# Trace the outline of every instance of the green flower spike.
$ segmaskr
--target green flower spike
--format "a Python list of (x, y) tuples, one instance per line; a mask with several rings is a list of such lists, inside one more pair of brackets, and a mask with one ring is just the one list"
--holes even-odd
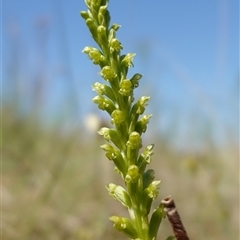
[(94, 64), (100, 67), (100, 76), (104, 79), (103, 83), (97, 82), (92, 85), (92, 89), (98, 94), (91, 100), (97, 104), (99, 109), (105, 111), (110, 115), (111, 119), (112, 128), (103, 127), (97, 132), (104, 137), (107, 143), (101, 146), (105, 152), (108, 159), (114, 163), (115, 170), (119, 173), (123, 180), (124, 186), (119, 186), (113, 183), (109, 183), (106, 187), (110, 195), (121, 203), (129, 211), (129, 219), (124, 217), (116, 216), (109, 217), (117, 230), (123, 233), (132, 240), (156, 240), (158, 230), (163, 217), (165, 216), (161, 205), (152, 211), (151, 217), (148, 216), (151, 211), (152, 201), (158, 197), (160, 181), (154, 181), (154, 170), (150, 169), (146, 170), (147, 165), (151, 163), (151, 157), (153, 153), (153, 144), (147, 145), (141, 153), (142, 143), (142, 134), (146, 132), (149, 121), (152, 115), (144, 113), (150, 97), (144, 96), (140, 97), (136, 102), (134, 99), (134, 91), (139, 85), (142, 74), (136, 73), (131, 77), (127, 77), (128, 69), (133, 66), (133, 60), (136, 53), (130, 53), (122, 54), (123, 47), (116, 34), (121, 25), (115, 24), (110, 25), (110, 14), (108, 10), (108, 4), (109, 0), (85, 0), (88, 10), (79, 12), (85, 22), (98, 48), (90, 47), (86, 47), (82, 50)]

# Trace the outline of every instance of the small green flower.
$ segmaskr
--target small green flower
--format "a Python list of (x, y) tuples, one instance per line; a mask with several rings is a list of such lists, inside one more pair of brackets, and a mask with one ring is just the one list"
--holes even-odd
[(135, 164), (136, 164), (136, 161), (138, 154), (139, 149), (142, 147), (142, 141), (140, 136), (139, 133), (135, 132), (132, 132), (129, 136), (129, 138), (126, 144), (127, 146), (127, 158), (130, 165)]
[(113, 69), (111, 68), (113, 67), (108, 66), (104, 66), (106, 67), (103, 67), (100, 73), (100, 74), (103, 78), (104, 79), (110, 81), (112, 81), (115, 77), (116, 79), (117, 75)]
[(106, 140), (110, 142), (110, 141), (115, 144), (115, 146), (119, 148), (120, 150), (122, 146), (121, 144), (121, 140), (116, 130), (115, 129), (111, 129), (104, 127), (102, 128), (97, 132), (101, 135), (103, 135), (103, 136)]
[(113, 216), (109, 218), (109, 219), (114, 222), (114, 228), (115, 228), (119, 231), (121, 231), (125, 233), (126, 235), (132, 239), (137, 239), (138, 235), (135, 228), (134, 227), (132, 222), (128, 219), (123, 217)]
[(138, 159), (137, 164), (141, 173), (145, 173), (144, 172), (148, 163), (149, 165), (151, 161), (151, 157), (153, 154), (153, 149), (154, 145), (152, 144), (150, 145), (148, 145), (145, 149), (143, 153), (142, 152)]
[(152, 114), (147, 114), (149, 115), (145, 115), (137, 122), (136, 127), (137, 128), (135, 128), (138, 133), (139, 131), (139, 134), (142, 134), (142, 132), (146, 132), (147, 128), (147, 124), (148, 124), (150, 119), (152, 116)]
[(133, 90), (131, 81), (127, 79), (123, 80), (120, 84), (120, 88), (119, 93), (124, 96), (128, 96), (132, 95), (132, 92)]
[(104, 95), (105, 93), (104, 84), (102, 84), (98, 82), (94, 83), (92, 86), (92, 90), (96, 92), (100, 95)]
[(127, 146), (131, 148), (130, 149), (134, 150), (137, 149), (141, 148), (142, 146), (141, 138), (138, 132), (132, 132), (129, 137), (129, 139), (127, 143)]
[(111, 40), (109, 44), (110, 48), (110, 53), (113, 53), (115, 51), (119, 52), (119, 51), (124, 48), (122, 46), (118, 39), (114, 38), (112, 39)]
[(112, 113), (115, 109), (115, 107), (111, 100), (105, 98), (101, 96), (97, 96), (93, 98), (92, 101), (97, 104), (98, 104), (98, 108), (102, 110), (103, 110), (107, 111), (111, 116)]
[(137, 103), (137, 114), (143, 114), (145, 110), (145, 108), (148, 104), (148, 102), (150, 98), (151, 97), (144, 96), (142, 97), (141, 97)]
[(145, 190), (147, 193), (149, 197), (149, 198), (156, 199), (158, 195), (159, 191), (158, 193), (160, 182), (162, 181), (153, 181)]
[(126, 174), (125, 181), (128, 182), (135, 182), (139, 179), (140, 175), (139, 174), (139, 170), (137, 166), (135, 165), (131, 165), (128, 169), (127, 176)]
[(124, 122), (125, 120), (125, 118), (123, 112), (119, 110), (114, 110), (111, 115), (112, 119), (111, 123), (114, 124), (118, 125)]
[(97, 82), (92, 85), (92, 90), (96, 92), (100, 95), (104, 95), (108, 97), (110, 99), (114, 101), (115, 101), (115, 98), (112, 88), (111, 89), (108, 85), (99, 83), (100, 82)]
[(116, 166), (118, 171), (120, 171), (121, 174), (124, 179), (127, 167), (122, 155), (119, 150), (115, 149), (114, 147), (109, 144), (105, 144), (100, 147), (106, 152), (106, 157), (111, 161), (113, 161)]
[(106, 60), (105, 58), (99, 50), (95, 48), (91, 47), (86, 47), (81, 51), (84, 53), (88, 54), (89, 60), (90, 58), (95, 65), (99, 65), (101, 62), (105, 62)]
[(149, 214), (151, 208), (152, 202), (153, 200), (157, 198), (159, 192), (158, 191), (160, 183), (160, 181), (152, 181), (147, 188), (144, 189), (142, 197), (141, 212), (142, 210), (143, 214)]
[(136, 54), (134, 53), (129, 53), (125, 55), (121, 63), (122, 66), (128, 67), (132, 67), (133, 65), (133, 59)]
[(106, 155), (109, 160), (111, 161), (115, 159), (117, 157), (115, 151), (114, 147), (109, 144), (105, 144), (100, 146), (105, 152), (106, 150)]
[(109, 192), (110, 195), (114, 198), (120, 201), (125, 207), (130, 208), (131, 206), (131, 201), (129, 196), (127, 192), (123, 187), (116, 185), (112, 183), (111, 183), (106, 186), (106, 187)]

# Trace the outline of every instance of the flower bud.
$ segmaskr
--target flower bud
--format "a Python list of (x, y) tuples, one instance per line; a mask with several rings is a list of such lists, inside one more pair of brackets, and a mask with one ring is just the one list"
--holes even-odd
[(101, 40), (102, 44), (106, 44), (107, 40), (106, 33), (106, 27), (102, 25), (98, 26), (97, 29), (98, 36)]
[(105, 19), (103, 14), (99, 12), (98, 15), (98, 21), (101, 25), (105, 25)]
[(128, 136), (128, 130), (124, 113), (121, 111), (116, 109), (116, 110), (113, 111), (111, 115), (112, 118), (111, 123), (115, 125), (117, 131), (120, 139), (121, 139), (122, 145), (122, 150), (126, 151), (126, 144)]
[(98, 35), (97, 30), (97, 26), (91, 18), (88, 18), (86, 21), (86, 23), (94, 39), (96, 39)]
[(85, 19), (86, 21), (89, 17), (89, 16), (88, 12), (84, 11), (80, 11), (80, 13), (81, 17)]
[(106, 11), (107, 11), (107, 7), (108, 5), (107, 4), (102, 6), (99, 8), (99, 13), (102, 13), (100, 14), (105, 15)]
[(130, 165), (128, 169), (127, 174), (125, 178), (125, 180), (129, 195), (130, 195), (133, 201), (137, 201), (137, 197), (139, 192), (139, 189), (142, 189), (141, 180), (141, 176), (140, 176), (138, 167), (135, 165)]
[(144, 171), (143, 180), (143, 189), (147, 188), (153, 181), (155, 177), (155, 174), (153, 169), (148, 169), (145, 173)]
[(150, 221), (149, 226), (149, 233), (150, 239), (156, 239), (157, 237), (158, 230), (162, 220), (165, 216), (165, 213), (163, 209), (163, 207), (160, 203), (160, 206), (153, 211)]
[(116, 31), (122, 26), (120, 25), (119, 25), (115, 23), (111, 25), (113, 26), (110, 27), (110, 31), (112, 29)]
[(91, 9), (92, 1), (90, 0), (85, 0), (85, 3), (89, 9)]
[(131, 81), (134, 88), (137, 88), (139, 85), (139, 81), (142, 77), (142, 75), (138, 73), (137, 74), (133, 74), (135, 75), (129, 80)]
[(96, 11), (98, 11), (99, 7), (100, 7), (101, 1), (97, 0), (91, 0), (91, 7)]

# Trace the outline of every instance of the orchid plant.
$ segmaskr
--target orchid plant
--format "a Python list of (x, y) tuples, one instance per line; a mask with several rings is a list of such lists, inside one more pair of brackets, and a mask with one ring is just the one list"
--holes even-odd
[[(108, 142), (100, 147), (106, 152), (106, 157), (114, 163), (116, 172), (120, 174), (123, 180), (124, 186), (120, 186), (110, 182), (106, 187), (109, 193), (113, 198), (118, 200), (129, 212), (129, 218), (118, 216), (111, 216), (110, 219), (117, 230), (122, 232), (131, 239), (140, 240), (156, 240), (159, 227), (166, 214), (162, 203), (155, 209), (151, 211), (152, 202), (156, 199), (159, 193), (160, 181), (154, 179), (154, 170), (147, 168), (152, 159), (154, 145), (150, 144), (142, 150), (142, 134), (147, 131), (147, 126), (152, 115), (144, 113), (150, 98), (149, 96), (143, 96), (136, 100), (134, 98), (134, 90), (138, 87), (142, 75), (137, 73), (132, 76), (128, 76), (128, 69), (133, 66), (134, 53), (121, 54), (123, 47), (116, 34), (121, 25), (115, 24), (110, 25), (110, 14), (108, 10), (108, 4), (109, 0), (85, 0), (88, 10), (80, 12), (94, 40), (98, 46), (97, 48), (88, 46), (83, 49), (83, 53), (87, 54), (89, 59), (96, 65), (100, 66), (100, 75), (104, 79), (103, 83), (97, 82), (92, 85), (93, 90), (98, 94), (93, 98), (93, 102), (98, 105), (98, 108), (108, 113), (111, 119), (112, 128), (103, 127), (98, 131)], [(175, 238), (171, 236), (166, 239), (170, 240)]]

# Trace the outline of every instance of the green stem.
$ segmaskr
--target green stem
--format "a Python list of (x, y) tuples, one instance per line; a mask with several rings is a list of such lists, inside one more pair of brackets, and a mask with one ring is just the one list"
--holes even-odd
[(137, 205), (131, 197), (132, 203), (132, 207), (134, 207), (130, 210), (129, 211), (130, 216), (132, 220), (135, 224), (136, 230), (137, 228), (138, 235), (141, 240), (150, 240), (148, 232), (149, 227), (148, 227), (149, 225), (147, 216), (142, 216), (139, 208), (138, 203)]

